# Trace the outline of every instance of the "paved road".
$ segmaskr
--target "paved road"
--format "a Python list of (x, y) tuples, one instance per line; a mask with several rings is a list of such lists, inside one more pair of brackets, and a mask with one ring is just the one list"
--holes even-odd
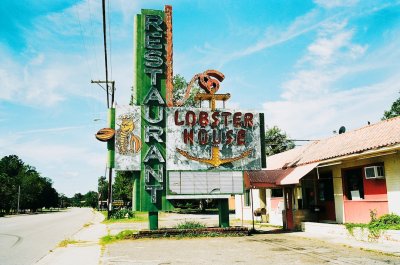
[(24, 215), (2, 218), (0, 218), (0, 265), (27, 265), (34, 264), (46, 255), (57, 246), (60, 241), (70, 238), (75, 233), (81, 229), (83, 225), (90, 222), (94, 216), (92, 210), (88, 208), (74, 208), (66, 211), (53, 213), (32, 215)]

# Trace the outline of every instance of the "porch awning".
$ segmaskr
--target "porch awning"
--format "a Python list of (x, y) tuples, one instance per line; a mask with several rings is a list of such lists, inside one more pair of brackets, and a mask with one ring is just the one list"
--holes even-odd
[(253, 188), (278, 188), (277, 184), (277, 180), (281, 179), (288, 174), (293, 171), (293, 168), (288, 168), (286, 169), (267, 170), (249, 171), (245, 171), (244, 176), (244, 181), (246, 189)]
[(306, 175), (312, 170), (316, 167), (317, 167), (319, 163), (311, 163), (313, 164), (309, 164), (301, 166), (294, 167), (293, 170), (276, 181), (277, 186), (278, 185), (285, 185), (298, 184), (300, 179)]

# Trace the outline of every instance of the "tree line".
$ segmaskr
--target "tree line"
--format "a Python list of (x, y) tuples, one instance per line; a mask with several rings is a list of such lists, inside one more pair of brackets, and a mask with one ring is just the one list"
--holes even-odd
[[(4, 156), (0, 161), (0, 211), (6, 213), (15, 212), (18, 206), (18, 202), (19, 200), (19, 209), (35, 211), (43, 207), (49, 208), (58, 206), (59, 195), (52, 185), (53, 184), (51, 179), (42, 176), (36, 169), (36, 168), (25, 163), (16, 155)], [(20, 195), (18, 200), (18, 193)]]
[(53, 182), (50, 178), (44, 177), (32, 166), (24, 162), (17, 155), (9, 155), (1, 158), (0, 163), (0, 216), (5, 214), (16, 213), (18, 207), (21, 212), (36, 212), (43, 208), (54, 208), (77, 207), (97, 207), (98, 203), (98, 193), (94, 191), (90, 191), (85, 194), (78, 193), (70, 198), (61, 193), (60, 195), (53, 186)]

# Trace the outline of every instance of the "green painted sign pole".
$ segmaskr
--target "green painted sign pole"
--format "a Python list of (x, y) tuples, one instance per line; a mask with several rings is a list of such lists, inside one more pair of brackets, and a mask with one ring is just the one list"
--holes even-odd
[(158, 212), (148, 212), (149, 224), (149, 229), (152, 230), (157, 230), (158, 228)]
[(219, 227), (223, 228), (228, 227), (229, 227), (229, 203), (228, 199), (220, 199), (218, 200), (219, 218)]
[(158, 229), (158, 211), (173, 210), (172, 206), (166, 198), (166, 165), (165, 161), (166, 157), (165, 135), (166, 131), (166, 117), (164, 108), (166, 107), (166, 88), (165, 27), (164, 18), (165, 14), (163, 11), (143, 9), (141, 13), (135, 16), (135, 38), (134, 45), (135, 59), (134, 63), (135, 71), (134, 89), (133, 93), (136, 97), (136, 104), (141, 106), (142, 117), (141, 124), (141, 134), (142, 144), (141, 155), (142, 159), (141, 164), (141, 171), (135, 176), (134, 185), (135, 209), (148, 212), (150, 230)]
[[(107, 140), (108, 159), (109, 177), (108, 182), (109, 180), (108, 187), (108, 192), (107, 211), (107, 219), (110, 219), (112, 208), (112, 170), (115, 166), (114, 162), (115, 156), (115, 143), (113, 140), (109, 140), (108, 142)], [(114, 109), (113, 107), (108, 109), (108, 124), (109, 128), (115, 129), (115, 107)]]

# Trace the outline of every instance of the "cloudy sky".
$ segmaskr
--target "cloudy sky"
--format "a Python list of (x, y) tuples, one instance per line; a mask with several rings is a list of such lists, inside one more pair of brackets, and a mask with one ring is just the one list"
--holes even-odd
[[(174, 61), (174, 73), (183, 75), (189, 81), (194, 74), (213, 68), (224, 73), (226, 78), (222, 84), (221, 93), (231, 93), (232, 99), (227, 106), (265, 112), (267, 126), (279, 125), (292, 139), (319, 139), (333, 135), (333, 131), (344, 125), (349, 130), (379, 121), (383, 113), (400, 94), (400, 1), (338, 0), (290, 1), (280, 0), (214, 1), (172, 0), (167, 3), (173, 5)], [(106, 124), (106, 96), (101, 87), (91, 84), (90, 80), (105, 80), (102, 34), (101, 0), (19, 0), (5, 0), (0, 2), (0, 100), (0, 157), (16, 153), (24, 162), (36, 167), (41, 174), (52, 179), (57, 190), (70, 196), (77, 192), (85, 193), (89, 190), (97, 190), (97, 177), (104, 175), (106, 159), (106, 145), (95, 140), (94, 134)], [(109, 32), (110, 76), (116, 82), (117, 104), (128, 104), (133, 76), (133, 16), (142, 9), (163, 9), (165, 1), (108, 0), (107, 7)]]

